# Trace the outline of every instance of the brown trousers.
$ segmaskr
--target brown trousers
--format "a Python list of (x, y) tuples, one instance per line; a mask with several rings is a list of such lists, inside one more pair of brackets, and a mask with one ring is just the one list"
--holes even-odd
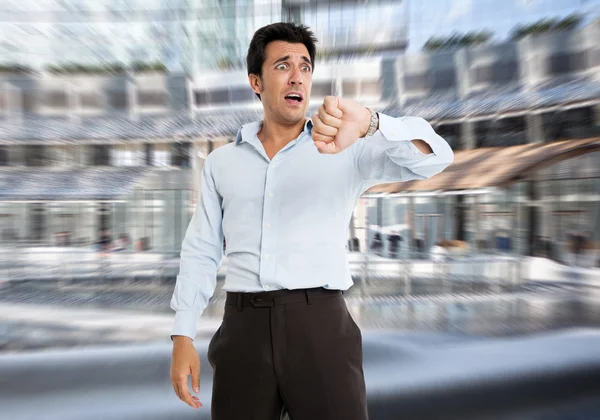
[(213, 385), (211, 407), (211, 420), (280, 420), (286, 411), (291, 420), (368, 420), (366, 393), (362, 362), (362, 334), (348, 311), (342, 292), (316, 288), (254, 293), (227, 293), (223, 322), (211, 340), (208, 349), (208, 359), (213, 369)]

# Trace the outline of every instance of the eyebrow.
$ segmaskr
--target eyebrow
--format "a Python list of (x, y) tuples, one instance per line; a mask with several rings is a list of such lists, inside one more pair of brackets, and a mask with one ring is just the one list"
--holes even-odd
[[(281, 57), (274, 61), (273, 65), (277, 64), (281, 62), (287, 61), (290, 57), (290, 55), (286, 55), (286, 56)], [(308, 64), (312, 66), (311, 60), (305, 56), (301, 56), (302, 60), (306, 62)]]

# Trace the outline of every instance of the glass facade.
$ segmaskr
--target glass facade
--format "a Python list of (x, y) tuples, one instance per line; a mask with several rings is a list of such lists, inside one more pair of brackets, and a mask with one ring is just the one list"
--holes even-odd
[(128, 251), (134, 251), (136, 242), (143, 240), (146, 245), (146, 250), (166, 254), (174, 254), (179, 252), (188, 225), (193, 213), (191, 190), (139, 190), (123, 201), (105, 202), (82, 201), (78, 202), (58, 202), (0, 203), (0, 242), (28, 244), (34, 246), (94, 246), (100, 238), (101, 231), (108, 230), (113, 240), (124, 234), (132, 238)]
[[(171, 70), (182, 70), (191, 74), (234, 68), (244, 68), (248, 45), (254, 32), (261, 27), (270, 23), (288, 19), (303, 22), (314, 30), (319, 40), (319, 49), (367, 53), (383, 46), (398, 45), (398, 50), (403, 50), (406, 43), (407, 14), (404, 2), (399, 4), (388, 0), (372, 1), (365, 5), (360, 2), (324, 2), (299, 6), (278, 0), (24, 0), (3, 2), (2, 10), (9, 11), (7, 19), (0, 23), (0, 64), (23, 65), (39, 69), (52, 65), (76, 64), (95, 65), (117, 64), (125, 67), (139, 63), (161, 63)], [(372, 22), (378, 22), (378, 31), (372, 31)]]
[(34, 67), (43, 67), (48, 64), (75, 63), (101, 64), (114, 63), (128, 64), (135, 61), (150, 62), (163, 61), (168, 31), (165, 25), (165, 12), (171, 4), (165, 0), (105, 0), (101, 1), (81, 0), (23, 0), (23, 1), (3, 1), (2, 10), (9, 11), (0, 26), (3, 41), (0, 45), (1, 61), (5, 63), (27, 65)]
[[(361, 2), (324, 2), (300, 6), (290, 11), (290, 19), (304, 23), (314, 31), (319, 41), (320, 49), (332, 51), (347, 51), (351, 55), (357, 52), (367, 53), (382, 48), (387, 49), (395, 44), (397, 50), (403, 50), (406, 39), (407, 21), (407, 15), (406, 2), (392, 2), (388, 0), (375, 0), (367, 3)], [(377, 22), (377, 30), (373, 31), (373, 22)]]
[(0, 23), (0, 34), (3, 40), (0, 44), (0, 64), (17, 64), (42, 69), (50, 65), (76, 64), (93, 65), (117, 64), (127, 66), (137, 63), (162, 63), (172, 70), (183, 70), (193, 74), (202, 71), (244, 66), (248, 44), (254, 31), (265, 24), (281, 20), (281, 1), (273, 0), (25, 0), (3, 2), (1, 10), (10, 11), (9, 17)]
[[(469, 253), (505, 253), (523, 255), (543, 255), (562, 262), (568, 262), (574, 235), (581, 235), (587, 239), (591, 248), (600, 241), (600, 152), (593, 152), (554, 163), (537, 171), (528, 178), (504, 188), (496, 188), (486, 193), (474, 192), (461, 195), (428, 195), (424, 192), (411, 195), (374, 198), (367, 199), (367, 241), (372, 252), (389, 257), (388, 236), (398, 233), (403, 237), (400, 255), (423, 255), (439, 240), (460, 240), (468, 244)], [(380, 236), (381, 245), (373, 249), (377, 232)]]

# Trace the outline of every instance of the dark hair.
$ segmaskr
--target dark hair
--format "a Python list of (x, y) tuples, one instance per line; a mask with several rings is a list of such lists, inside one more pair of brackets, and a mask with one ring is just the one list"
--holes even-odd
[[(262, 77), (262, 67), (266, 57), (266, 48), (269, 43), (275, 41), (283, 41), (291, 43), (301, 43), (305, 45), (309, 54), (312, 66), (312, 71), (314, 71), (314, 64), (316, 52), (316, 46), (317, 40), (312, 31), (309, 30), (307, 26), (301, 24), (299, 25), (289, 22), (281, 22), (268, 25), (261, 28), (256, 31), (250, 43), (246, 60), (248, 75), (253, 74)], [(260, 94), (255, 95), (260, 99)]]

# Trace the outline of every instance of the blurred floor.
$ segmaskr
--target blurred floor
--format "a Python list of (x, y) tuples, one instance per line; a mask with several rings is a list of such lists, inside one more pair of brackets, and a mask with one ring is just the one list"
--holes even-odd
[[(600, 298), (595, 288), (559, 285), (526, 284), (518, 287), (497, 289), (483, 283), (464, 283), (451, 285), (443, 289), (431, 283), (413, 283), (410, 294), (405, 293), (405, 284), (398, 280), (396, 293), (379, 294), (372, 292), (378, 288), (372, 285), (369, 294), (363, 294), (360, 285), (353, 286), (345, 295), (350, 312), (363, 330), (376, 329), (380, 330), (444, 332), (473, 336), (501, 336), (525, 334), (577, 326), (600, 327)], [(0, 351), (18, 351), (57, 347), (159, 341), (168, 341), (173, 317), (169, 304), (173, 285), (151, 286), (80, 286), (67, 288), (49, 284), (14, 284), (3, 287), (0, 296)], [(225, 297), (219, 285), (212, 302), (203, 314), (199, 323), (199, 338), (209, 338), (219, 325)], [(388, 284), (385, 289), (391, 291)]]
[[(10, 352), (51, 348), (65, 348), (85, 346), (168, 341), (173, 319), (170, 314), (137, 311), (122, 309), (71, 307), (48, 305), (15, 304), (3, 302), (0, 306), (0, 351)], [(206, 339), (212, 336), (220, 324), (220, 319), (202, 317), (198, 324), (197, 339)]]

